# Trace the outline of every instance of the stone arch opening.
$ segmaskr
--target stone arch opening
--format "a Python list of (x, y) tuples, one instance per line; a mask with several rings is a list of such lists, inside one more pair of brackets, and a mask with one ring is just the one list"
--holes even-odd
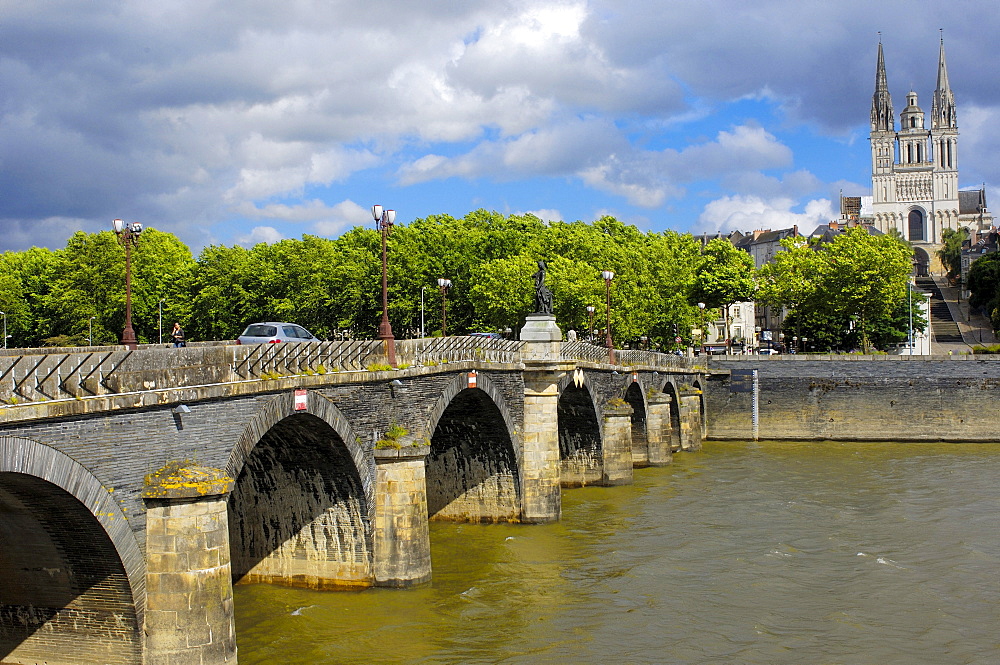
[[(142, 662), (141, 606), (137, 604), (125, 565), (111, 537), (86, 504), (56, 484), (32, 475), (0, 471), (0, 542), (4, 543), (0, 566), (3, 592), (0, 607), (0, 662), (68, 662), (86, 664), (138, 664)], [(105, 489), (99, 489), (106, 501), (114, 506)]]
[(663, 392), (668, 394), (671, 398), (669, 413), (670, 413), (670, 446), (672, 453), (681, 450), (682, 445), (681, 438), (680, 395), (674, 382), (668, 381), (663, 388)]
[(558, 402), (557, 411), (561, 468), (561, 484), (565, 487), (576, 487), (601, 482), (603, 475), (603, 454), (600, 422), (591, 392), (585, 384), (581, 386), (572, 384), (565, 387), (561, 394)]
[(915, 247), (914, 250), (914, 265), (915, 277), (927, 277), (929, 273), (930, 258), (927, 252), (923, 248)]
[(649, 465), (649, 457), (647, 431), (647, 416), (644, 396), (642, 387), (639, 382), (633, 381), (625, 392), (624, 400), (632, 408), (631, 421), (631, 437), (633, 465), (637, 467), (644, 467)]
[(341, 435), (324, 419), (314, 414), (301, 412), (280, 419), (269, 427), (245, 457), (228, 502), (231, 556), (234, 582), (260, 582), (317, 589), (357, 588), (373, 584), (371, 507), (359, 469), (351, 450)]
[(908, 241), (921, 241), (926, 240), (925, 225), (925, 216), (923, 211), (919, 209), (911, 209), (907, 215), (908, 233)]
[(521, 515), (518, 462), (507, 418), (492, 396), (480, 388), (462, 388), (450, 399), (437, 421), (430, 442), (430, 452), (426, 460), (426, 478), (428, 513), (431, 519), (467, 522), (518, 521)]

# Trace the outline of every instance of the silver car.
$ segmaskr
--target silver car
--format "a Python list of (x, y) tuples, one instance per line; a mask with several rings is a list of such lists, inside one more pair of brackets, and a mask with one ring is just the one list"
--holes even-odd
[(320, 341), (304, 328), (293, 323), (277, 322), (251, 323), (236, 340), (236, 344), (251, 344), (293, 342), (315, 342)]

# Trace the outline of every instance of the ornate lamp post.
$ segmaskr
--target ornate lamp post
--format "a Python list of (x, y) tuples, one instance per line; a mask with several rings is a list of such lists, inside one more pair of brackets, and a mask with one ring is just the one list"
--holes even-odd
[(131, 314), (131, 248), (137, 245), (142, 228), (141, 224), (137, 222), (129, 224), (120, 219), (114, 219), (113, 228), (120, 243), (124, 246), (126, 253), (126, 315), (125, 326), (121, 339), (121, 343), (128, 348), (133, 350), (137, 348), (137, 339), (132, 325)]
[(606, 287), (606, 305), (607, 325), (605, 343), (608, 351), (609, 363), (615, 364), (615, 357), (613, 343), (610, 326), (610, 286), (614, 276), (614, 271), (602, 271), (602, 276), (605, 281)]
[(442, 338), (447, 336), (446, 328), (447, 298), (447, 293), (452, 285), (452, 280), (444, 278), (439, 278), (437, 282), (442, 294)]
[(387, 236), (393, 224), (395, 217), (395, 210), (383, 210), (381, 205), (375, 204), (372, 209), (373, 217), (381, 233), (381, 249), (382, 269), (381, 282), (382, 316), (379, 327), (377, 338), (385, 342), (387, 358), (390, 365), (396, 366), (395, 342), (388, 316), (387, 273)]
[(593, 344), (594, 334), (594, 322), (595, 306), (591, 305), (587, 305), (586, 309), (588, 313), (589, 323), (589, 337), (588, 341)]

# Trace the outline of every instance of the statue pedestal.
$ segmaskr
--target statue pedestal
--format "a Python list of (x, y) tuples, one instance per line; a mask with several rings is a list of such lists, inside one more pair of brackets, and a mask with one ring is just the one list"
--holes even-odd
[(548, 314), (529, 314), (526, 318), (526, 322), (520, 333), (520, 340), (525, 341), (558, 342), (562, 342), (562, 334), (560, 328), (557, 326), (555, 316)]

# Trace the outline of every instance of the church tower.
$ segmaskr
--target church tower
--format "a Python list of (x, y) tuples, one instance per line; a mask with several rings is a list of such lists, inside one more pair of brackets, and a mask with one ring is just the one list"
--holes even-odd
[(928, 129), (924, 111), (919, 106), (917, 93), (911, 90), (906, 96), (906, 105), (899, 115), (900, 125), (897, 131), (892, 102), (888, 87), (883, 47), (879, 40), (874, 93), (871, 110), (872, 200), (870, 213), (875, 228), (884, 233), (898, 232), (915, 247), (920, 270), (925, 273), (929, 267), (939, 268), (935, 250), (941, 246), (943, 230), (968, 227), (973, 231), (988, 227), (992, 220), (985, 210), (984, 191), (976, 192), (976, 200), (981, 202), (976, 210), (963, 210), (960, 199), (972, 201), (970, 196), (961, 197), (958, 190), (957, 146), (958, 134), (955, 98), (949, 83), (942, 37), (940, 46), (936, 89), (933, 96)]

